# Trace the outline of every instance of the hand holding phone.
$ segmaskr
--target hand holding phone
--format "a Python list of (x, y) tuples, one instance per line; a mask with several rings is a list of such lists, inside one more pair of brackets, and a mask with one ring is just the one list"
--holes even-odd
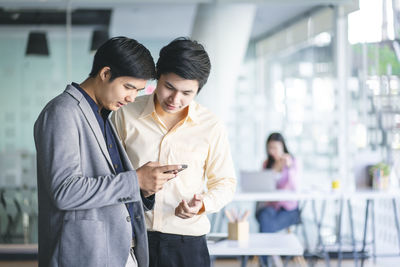
[(187, 168), (189, 166), (185, 164), (182, 164), (180, 169), (167, 171), (163, 173), (177, 173)]

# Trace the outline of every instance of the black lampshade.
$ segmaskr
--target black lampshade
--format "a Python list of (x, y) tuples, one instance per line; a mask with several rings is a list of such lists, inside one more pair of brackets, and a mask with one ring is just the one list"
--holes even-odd
[(104, 30), (94, 30), (92, 35), (91, 46), (90, 50), (92, 51), (96, 51), (99, 47), (109, 39), (109, 36), (108, 31)]
[(30, 32), (28, 38), (28, 42), (26, 51), (26, 55), (44, 55), (48, 56), (49, 55), (49, 51), (48, 46), (46, 34), (45, 32)]

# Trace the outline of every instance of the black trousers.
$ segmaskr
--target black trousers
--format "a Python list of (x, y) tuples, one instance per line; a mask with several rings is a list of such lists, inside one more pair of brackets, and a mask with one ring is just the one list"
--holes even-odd
[(210, 267), (210, 258), (207, 246), (205, 235), (201, 236), (190, 236), (170, 234), (149, 231), (148, 233), (149, 253), (150, 263), (149, 267)]

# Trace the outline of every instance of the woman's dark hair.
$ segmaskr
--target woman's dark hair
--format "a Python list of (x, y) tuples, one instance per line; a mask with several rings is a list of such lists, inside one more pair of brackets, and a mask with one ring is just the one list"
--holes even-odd
[(95, 54), (92, 69), (89, 75), (91, 77), (95, 77), (103, 67), (110, 66), (111, 74), (110, 82), (117, 77), (128, 76), (140, 79), (144, 79), (147, 80), (155, 78), (155, 68), (154, 61), (148, 49), (138, 42), (136, 40), (125, 37), (114, 37), (102, 44)]
[(268, 169), (272, 168), (275, 162), (275, 160), (268, 152), (268, 146), (269, 142), (274, 141), (278, 141), (282, 143), (284, 152), (288, 154), (290, 154), (285, 143), (285, 141), (282, 135), (281, 134), (276, 132), (277, 133), (271, 133), (267, 139), (266, 144), (266, 151), (268, 156), (267, 159), (267, 163), (265, 168)]
[(197, 42), (183, 37), (181, 37), (174, 40), (166, 46), (161, 49), (156, 66), (156, 70), (157, 80), (163, 74), (173, 73), (185, 79), (192, 80), (197, 80), (199, 84), (198, 93), (204, 85), (206, 83), (210, 73), (211, 65), (209, 57), (203, 46)]

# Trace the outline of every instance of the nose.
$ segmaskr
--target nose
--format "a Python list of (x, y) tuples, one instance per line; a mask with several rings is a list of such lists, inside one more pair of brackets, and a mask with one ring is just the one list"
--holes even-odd
[(130, 96), (126, 96), (125, 101), (129, 103), (135, 101), (133, 100), (135, 99)]
[(179, 93), (178, 91), (174, 91), (171, 95), (171, 99), (173, 100), (173, 103), (178, 103), (179, 101)]
[(137, 91), (133, 92), (132, 94), (128, 95), (125, 97), (125, 101), (129, 103), (131, 102), (135, 102), (134, 101), (138, 93)]

